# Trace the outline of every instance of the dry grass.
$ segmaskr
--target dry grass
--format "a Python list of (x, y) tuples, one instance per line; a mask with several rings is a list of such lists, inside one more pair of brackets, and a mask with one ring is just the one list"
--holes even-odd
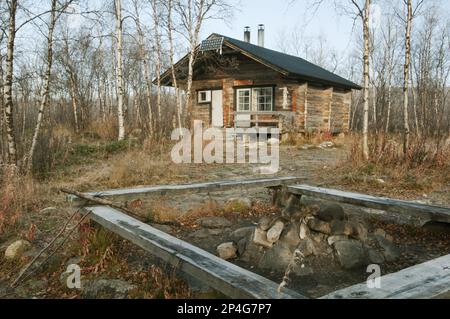
[(84, 129), (82, 135), (86, 137), (90, 137), (96, 139), (100, 139), (106, 141), (114, 141), (117, 139), (118, 125), (116, 117), (111, 116), (105, 120), (101, 119), (97, 119), (90, 122), (88, 126)]
[(358, 134), (350, 137), (350, 151), (347, 159), (337, 164), (337, 166), (332, 168), (334, 178), (338, 179), (337, 183), (356, 190), (361, 188), (375, 192), (396, 194), (405, 197), (414, 197), (425, 194), (450, 183), (450, 146), (435, 141), (418, 138), (412, 138), (406, 158), (404, 154), (400, 136), (390, 136), (380, 135), (371, 137), (369, 145), (371, 157), (369, 161), (365, 161), (362, 155), (361, 138)]
[(25, 218), (24, 213), (35, 210), (40, 206), (40, 202), (37, 183), (36, 183), (31, 176), (24, 176), (19, 174), (16, 169), (11, 169), (11, 167), (4, 167), (0, 173), (0, 187), (2, 191), (0, 195), (0, 237), (1, 237), (10, 233), (18, 233), (21, 227), (25, 225), (23, 221)]
[(284, 145), (292, 146), (315, 145), (320, 145), (321, 143), (330, 141), (334, 143), (336, 146), (340, 146), (344, 144), (345, 136), (341, 134), (339, 135), (334, 135), (330, 132), (316, 132), (313, 133), (289, 134), (287, 138), (281, 143)]

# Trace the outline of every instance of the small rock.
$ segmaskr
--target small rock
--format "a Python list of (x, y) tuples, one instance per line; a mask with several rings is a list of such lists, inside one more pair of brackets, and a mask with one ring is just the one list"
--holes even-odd
[(268, 241), (273, 243), (277, 242), (284, 228), (284, 223), (281, 221), (277, 221), (267, 232), (267, 239)]
[(336, 204), (330, 204), (320, 208), (316, 213), (316, 217), (323, 221), (328, 222), (332, 221), (333, 220), (344, 220), (346, 216), (344, 211), (342, 207), (340, 205)]
[(200, 229), (191, 234), (190, 233), (190, 237), (198, 239), (203, 239), (208, 238), (212, 236), (217, 236), (222, 234), (224, 230), (220, 229), (207, 229), (201, 228), (203, 229)]
[(237, 257), (237, 253), (238, 249), (234, 243), (232, 242), (226, 242), (228, 243), (223, 243), (218, 246), (217, 248), (217, 252), (220, 258), (227, 260), (232, 259)]
[(365, 255), (364, 250), (362, 244), (358, 241), (350, 239), (345, 241), (338, 241), (334, 243), (334, 247), (336, 254), (336, 256), (341, 266), (345, 269), (350, 269), (358, 267), (363, 265), (365, 260)]
[(313, 241), (317, 243), (321, 243), (326, 239), (326, 235), (321, 233), (312, 233), (310, 236)]
[(266, 251), (258, 265), (261, 269), (267, 269), (279, 271), (285, 271), (286, 267), (290, 264), (293, 258), (293, 252), (288, 245), (282, 242), (277, 242), (272, 248)]
[(302, 253), (304, 257), (307, 257), (313, 254), (314, 252), (314, 245), (310, 239), (308, 238), (306, 239), (301, 241), (297, 249)]
[(253, 226), (248, 226), (250, 227), (245, 227), (239, 228), (233, 231), (230, 236), (232, 240), (233, 240), (236, 242), (245, 237), (249, 237), (253, 232), (255, 229), (255, 227)]
[(256, 228), (254, 232), (253, 238), (253, 242), (258, 245), (270, 248), (273, 246), (273, 242), (268, 241), (267, 238), (267, 232), (262, 230), (258, 228)]
[(345, 226), (345, 222), (344, 222), (340, 220), (334, 220), (330, 222), (331, 230), (331, 234), (334, 235), (344, 235)]
[(49, 207), (45, 208), (39, 211), (39, 214), (47, 214), (55, 212), (58, 210), (56, 207)]
[(393, 237), (390, 235), (386, 233), (387, 232), (380, 228), (379, 228), (375, 230), (374, 235), (377, 235), (383, 237), (387, 240), (391, 242), (393, 241)]
[(324, 149), (331, 148), (335, 146), (333, 142), (329, 141), (324, 141), (326, 142), (322, 142), (321, 145), (320, 143), (318, 147), (322, 149)]
[(368, 257), (370, 262), (374, 264), (382, 264), (385, 260), (383, 254), (374, 249), (370, 248), (368, 250)]
[(68, 266), (73, 264), (78, 265), (81, 263), (82, 259), (82, 257), (72, 257), (74, 258), (70, 258), (65, 264), (66, 267), (68, 267)]
[(233, 224), (230, 221), (223, 217), (205, 217), (197, 220), (197, 224), (198, 223), (202, 226), (208, 228), (222, 228), (229, 227)]
[(99, 280), (86, 281), (82, 290), (82, 294), (84, 298), (89, 299), (124, 299), (128, 297), (131, 291), (137, 288), (136, 286), (125, 281), (115, 279), (111, 280), (103, 279), (97, 279)]
[(259, 221), (258, 226), (258, 228), (264, 231), (267, 231), (270, 227), (272, 223), (272, 218), (271, 218), (267, 216), (263, 216)]
[(5, 252), (5, 259), (10, 260), (19, 259), (31, 246), (31, 245), (28, 241), (22, 240), (18, 240), (8, 246)]
[(339, 220), (333, 220), (330, 225), (331, 225), (331, 233), (334, 235), (342, 235), (351, 236), (354, 232), (353, 228), (351, 224), (347, 222)]
[(302, 145), (300, 148), (303, 150), (307, 150), (315, 148), (315, 146), (310, 144), (304, 144), (306, 145)]
[(357, 223), (353, 226), (356, 237), (361, 241), (365, 242), (367, 240), (368, 232), (366, 227), (361, 223)]
[(244, 237), (239, 240), (237, 244), (238, 252), (239, 256), (242, 256), (244, 254), (247, 247), (249, 241), (247, 237)]
[(316, 218), (312, 219), (310, 219), (307, 223), (308, 227), (313, 230), (319, 232), (329, 235), (331, 234), (331, 227), (329, 223), (322, 221)]
[(331, 246), (333, 246), (333, 244), (339, 241), (341, 241), (348, 240), (348, 236), (342, 235), (336, 235), (332, 236), (329, 236), (327, 239), (328, 244)]
[(300, 230), (299, 235), (300, 239), (302, 239), (302, 240), (309, 236), (310, 232), (309, 229), (306, 224), (302, 222), (300, 226)]
[(298, 224), (294, 223), (286, 227), (281, 235), (281, 238), (278, 240), (284, 243), (288, 246), (289, 246), (292, 251), (296, 250), (295, 249), (299, 244), (301, 240), (299, 236), (299, 229)]
[(377, 228), (374, 232), (373, 234), (376, 235), (383, 237), (386, 237), (386, 233), (383, 229), (379, 228)]
[(398, 248), (391, 242), (384, 237), (377, 235), (375, 235), (376, 240), (377, 240), (379, 245), (383, 250), (383, 254), (386, 260), (386, 261), (390, 262), (395, 260), (400, 256), (400, 252)]

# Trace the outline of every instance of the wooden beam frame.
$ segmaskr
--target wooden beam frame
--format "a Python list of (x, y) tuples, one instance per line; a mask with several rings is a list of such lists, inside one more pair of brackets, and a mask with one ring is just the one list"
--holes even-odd
[(289, 289), (283, 289), (281, 293), (278, 292), (278, 286), (275, 282), (237, 266), (188, 243), (141, 222), (115, 209), (104, 206), (84, 207), (84, 211), (90, 213), (90, 218), (109, 230), (130, 241), (182, 271), (193, 276), (205, 284), (232, 298), (279, 299), (283, 298), (294, 299), (306, 299), (306, 297)]
[[(304, 178), (288, 176), (288, 177), (263, 178), (257, 179), (233, 180), (214, 182), (209, 182), (189, 184), (171, 185), (163, 185), (142, 187), (138, 188), (116, 189), (97, 192), (89, 192), (85, 195), (96, 197), (121, 197), (127, 200), (148, 195), (159, 195), (196, 193), (221, 191), (239, 188), (243, 188), (247, 189), (251, 188), (262, 187), (270, 188), (283, 186), (304, 180)], [(81, 201), (80, 199), (73, 195), (68, 195), (66, 200), (73, 202)]]
[(368, 288), (367, 283), (362, 283), (336, 291), (321, 297), (321, 299), (423, 299), (438, 298), (442, 297), (450, 292), (450, 254), (436, 259), (404, 269), (400, 271), (380, 277), (380, 288)]
[(292, 194), (309, 196), (331, 201), (360, 206), (399, 213), (411, 217), (417, 218), (425, 223), (431, 221), (447, 223), (450, 223), (450, 208), (444, 207), (420, 204), (414, 202), (388, 198), (384, 197), (378, 197), (357, 193), (343, 191), (306, 185), (295, 185), (291, 186), (287, 186), (287, 191)]

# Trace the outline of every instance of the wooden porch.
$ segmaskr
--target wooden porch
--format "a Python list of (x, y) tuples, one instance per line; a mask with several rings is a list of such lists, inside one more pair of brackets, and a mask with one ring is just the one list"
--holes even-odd
[(234, 128), (253, 128), (251, 127), (259, 128), (279, 128), (281, 132), (283, 125), (283, 117), (287, 117), (295, 113), (291, 111), (240, 111), (234, 113)]

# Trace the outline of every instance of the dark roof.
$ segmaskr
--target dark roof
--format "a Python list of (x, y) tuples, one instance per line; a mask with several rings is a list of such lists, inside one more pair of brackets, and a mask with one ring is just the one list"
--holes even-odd
[(274, 66), (284, 70), (291, 74), (310, 79), (314, 79), (320, 82), (324, 81), (330, 84), (333, 84), (347, 88), (358, 89), (362, 89), (362, 87), (337, 75), (302, 58), (272, 50), (246, 42), (232, 38), (217, 34), (214, 34), (210, 37), (224, 37), (225, 41), (230, 43), (235, 46)]

